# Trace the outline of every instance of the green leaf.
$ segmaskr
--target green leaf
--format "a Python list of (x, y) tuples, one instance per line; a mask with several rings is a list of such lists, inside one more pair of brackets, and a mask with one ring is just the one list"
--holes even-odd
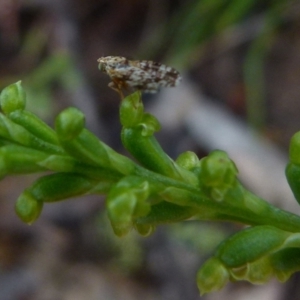
[(39, 166), (39, 162), (45, 159), (48, 155), (43, 152), (21, 146), (12, 144), (0, 147), (0, 176), (16, 174), (26, 174), (43, 171), (46, 169), (40, 165)]
[(8, 114), (14, 111), (18, 110), (22, 110), (25, 108), (26, 102), (26, 95), (21, 85), (21, 81), (19, 81), (15, 83), (10, 85), (2, 90), (0, 97), (0, 104), (2, 111), (6, 114)]
[(200, 291), (201, 295), (212, 292), (221, 290), (228, 282), (229, 280), (229, 274), (226, 268), (217, 258), (213, 257), (206, 261), (197, 274), (197, 284)]
[(271, 255), (271, 263), (273, 267), (275, 270), (275, 274), (278, 279), (282, 282), (288, 280), (291, 275), (295, 272), (300, 270), (300, 248), (296, 248), (295, 247), (291, 248), (286, 248), (279, 251)]
[(123, 99), (120, 106), (120, 121), (122, 125), (123, 126), (127, 128), (133, 127), (139, 124), (142, 120), (144, 111), (143, 104), (141, 100), (141, 93), (138, 91)]
[(289, 163), (286, 168), (285, 172), (287, 180), (295, 198), (300, 205), (300, 165), (297, 165), (293, 163)]
[[(133, 176), (128, 176), (118, 182), (110, 191), (108, 195), (106, 200), (106, 204), (108, 212), (108, 215), (115, 233), (116, 235), (121, 236), (127, 234), (129, 230), (133, 227), (133, 223), (134, 219), (147, 215), (150, 210), (150, 203), (146, 201), (150, 194), (150, 188), (149, 183), (141, 178)], [(138, 228), (142, 230), (142, 226)], [(143, 232), (145, 228), (144, 226)]]
[(242, 266), (247, 263), (252, 262), (272, 252), (282, 246), (285, 241), (291, 234), (271, 226), (257, 226), (245, 229), (235, 234), (231, 237), (226, 240), (219, 246), (217, 251), (215, 255), (222, 263), (228, 267), (233, 268)]
[(36, 199), (28, 192), (24, 192), (18, 199), (16, 203), (15, 208), (17, 214), (22, 221), (28, 224), (32, 224), (39, 216), (42, 210), (43, 206), (43, 202)]
[(58, 137), (59, 135), (60, 140), (71, 140), (77, 138), (80, 133), (84, 128), (85, 124), (85, 117), (83, 113), (77, 109), (72, 107), (70, 107), (61, 112), (56, 119), (55, 123), (55, 127)]
[(292, 136), (290, 143), (289, 152), (289, 159), (291, 163), (298, 165), (300, 165), (300, 131), (296, 133)]
[(15, 110), (7, 115), (9, 119), (13, 121), (14, 123), (19, 125), (38, 138), (48, 143), (55, 144), (53, 145), (58, 145), (58, 139), (54, 130), (51, 128), (44, 122), (31, 112), (23, 110)]

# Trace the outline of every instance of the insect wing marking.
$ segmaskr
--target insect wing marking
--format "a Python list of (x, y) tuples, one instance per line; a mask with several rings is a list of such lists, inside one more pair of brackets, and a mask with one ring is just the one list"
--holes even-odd
[(154, 93), (161, 87), (173, 87), (178, 85), (181, 80), (180, 74), (174, 69), (165, 65), (156, 62), (143, 60), (141, 61), (130, 61), (123, 57), (113, 56), (108, 56), (106, 57), (102, 57), (98, 59), (99, 65), (99, 69), (110, 76), (117, 89), (130, 87), (134, 89), (138, 89), (145, 92)]

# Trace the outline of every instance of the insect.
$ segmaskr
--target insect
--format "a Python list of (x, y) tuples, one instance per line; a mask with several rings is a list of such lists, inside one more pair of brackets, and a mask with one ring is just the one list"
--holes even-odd
[(98, 59), (99, 65), (99, 69), (103, 72), (109, 75), (112, 81), (109, 85), (112, 89), (117, 90), (123, 99), (122, 89), (129, 89), (140, 90), (147, 93), (155, 93), (162, 87), (175, 87), (180, 83), (181, 77), (178, 71), (173, 68), (157, 62), (144, 60), (139, 61), (137, 60), (129, 60), (124, 57), (118, 56), (106, 56)]

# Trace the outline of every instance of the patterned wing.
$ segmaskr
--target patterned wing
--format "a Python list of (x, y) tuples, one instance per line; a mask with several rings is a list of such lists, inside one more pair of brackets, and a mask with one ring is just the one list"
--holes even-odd
[(141, 69), (146, 71), (153, 82), (156, 82), (159, 86), (160, 87), (173, 87), (178, 85), (182, 79), (178, 71), (173, 68), (157, 62), (151, 61), (144, 60), (140, 61), (137, 61), (133, 63), (138, 63)]
[(144, 61), (130, 61), (123, 57), (117, 57), (109, 56), (98, 59), (98, 62), (101, 70), (109, 75), (113, 82), (113, 86), (117, 86), (117, 89), (126, 88), (138, 89), (147, 92), (154, 93), (162, 87), (170, 87), (177, 86), (181, 79), (181, 77), (178, 72), (174, 69), (165, 65), (156, 62), (143, 60)]

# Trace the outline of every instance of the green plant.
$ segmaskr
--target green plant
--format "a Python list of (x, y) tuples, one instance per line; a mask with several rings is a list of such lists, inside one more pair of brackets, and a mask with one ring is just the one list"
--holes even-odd
[[(202, 294), (221, 289), (230, 280), (247, 280), (253, 283), (264, 283), (274, 276), (285, 282), (292, 274), (300, 269), (300, 216), (278, 209), (245, 189), (237, 179), (238, 170), (233, 162), (224, 151), (217, 150), (200, 160), (193, 152), (182, 153), (175, 162), (164, 152), (155, 138), (154, 133), (160, 129), (159, 120), (144, 111), (140, 92), (135, 92), (120, 102), (120, 118), (122, 126), (121, 138), (124, 146), (140, 164), (114, 151), (85, 128), (84, 116), (77, 108), (68, 108), (59, 114), (55, 122), (54, 130), (33, 114), (25, 110), (25, 94), (19, 81), (5, 88), (1, 93), (0, 102), (2, 112), (0, 116), (0, 171), (2, 176), (52, 171), (50, 175), (42, 176), (20, 195), (16, 203), (16, 213), (26, 223), (31, 224), (39, 217), (44, 204), (63, 200), (67, 198), (89, 194), (105, 194), (107, 211), (113, 229), (116, 235), (123, 236), (133, 228), (145, 237), (153, 232), (156, 226), (163, 223), (172, 223), (193, 218), (201, 220), (211, 220), (239, 222), (251, 226), (230, 237), (221, 243), (212, 258), (207, 261), (198, 272), (197, 283)], [(300, 133), (296, 133), (291, 142), (290, 161), (286, 170), (288, 181), (299, 202), (300, 196), (299, 180), (300, 170)]]

